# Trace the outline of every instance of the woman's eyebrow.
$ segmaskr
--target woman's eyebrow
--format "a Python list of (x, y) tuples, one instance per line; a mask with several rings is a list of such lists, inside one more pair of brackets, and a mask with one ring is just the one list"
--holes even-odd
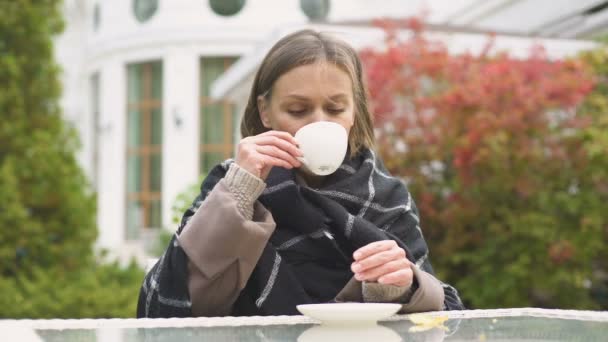
[(342, 100), (346, 100), (348, 99), (348, 95), (344, 93), (340, 93), (333, 95), (328, 98), (333, 101)]
[(305, 96), (296, 94), (289, 94), (284, 97), (294, 99), (306, 101), (310, 99), (309, 98)]
[[(338, 93), (328, 97), (328, 98), (333, 100), (336, 99), (347, 99), (348, 97), (349, 96), (345, 93)], [(304, 100), (308, 100), (310, 98), (308, 97), (303, 95), (297, 94), (288, 94), (284, 97), (291, 98), (292, 98)]]

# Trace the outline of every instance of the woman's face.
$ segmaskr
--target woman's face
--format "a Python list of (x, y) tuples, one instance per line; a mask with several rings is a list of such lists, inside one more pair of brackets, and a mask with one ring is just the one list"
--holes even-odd
[(354, 123), (354, 104), (351, 80), (348, 73), (329, 63), (321, 62), (297, 67), (280, 76), (274, 83), (271, 96), (268, 102), (263, 97), (258, 98), (258, 106), (262, 122), (266, 128), (274, 130), (285, 131), (293, 135), (303, 126), (318, 121), (331, 121), (341, 125), (349, 132)]

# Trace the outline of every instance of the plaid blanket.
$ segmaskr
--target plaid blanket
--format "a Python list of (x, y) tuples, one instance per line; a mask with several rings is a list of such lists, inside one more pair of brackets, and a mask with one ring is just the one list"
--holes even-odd
[[(353, 158), (347, 159), (335, 173), (327, 177), (322, 188), (311, 188), (297, 184), (293, 170), (273, 168), (266, 181), (267, 187), (258, 200), (273, 214), (277, 227), (265, 248), (246, 286), (234, 304), (232, 315), (297, 315), (296, 304), (331, 302), (353, 275), (350, 268), (353, 251), (374, 241), (392, 239), (405, 249), (408, 258), (422, 269), (432, 274), (433, 270), (428, 258), (428, 249), (421, 231), (417, 209), (412, 198), (402, 181), (388, 174), (380, 159), (371, 150), (365, 150)], [(203, 183), (200, 194), (183, 216), (177, 232), (163, 255), (145, 277), (140, 293), (137, 312), (137, 317), (187, 317), (192, 315), (188, 289), (187, 256), (177, 242), (176, 237), (213, 188), (225, 175), (232, 160), (227, 160), (213, 169)], [(464, 309), (456, 289), (444, 283), (445, 310)]]

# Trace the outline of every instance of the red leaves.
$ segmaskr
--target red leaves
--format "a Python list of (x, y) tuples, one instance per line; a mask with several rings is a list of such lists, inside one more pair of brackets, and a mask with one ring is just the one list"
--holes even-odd
[[(532, 136), (539, 140), (570, 127), (581, 127), (586, 121), (575, 118), (564, 120), (552, 118), (552, 111), (573, 108), (581, 102), (593, 87), (593, 81), (583, 64), (577, 61), (563, 60), (549, 60), (542, 46), (535, 46), (527, 59), (515, 59), (504, 53), (492, 56), (493, 37), (489, 38), (487, 45), (479, 55), (449, 55), (443, 43), (428, 40), (422, 33), (423, 25), (417, 18), (402, 22), (385, 20), (377, 22), (387, 32), (386, 49), (382, 51), (368, 49), (360, 53), (366, 69), (372, 105), (381, 134), (398, 135), (408, 147), (408, 153), (427, 159), (453, 160), (452, 164), (461, 181), (468, 182), (479, 166), (487, 162), (494, 147), (487, 145), (494, 143), (496, 134), (505, 134), (512, 143), (504, 147), (526, 149), (522, 143)], [(437, 145), (441, 155), (429, 155), (420, 141)], [(381, 128), (389, 121), (395, 132), (388, 132)], [(397, 34), (400, 28), (411, 28), (412, 34)], [(515, 159), (531, 157), (514, 150)], [(383, 146), (383, 150), (391, 150), (393, 146)]]
[[(444, 277), (462, 289), (462, 295), (473, 307), (528, 306), (593, 307), (586, 291), (580, 291), (580, 279), (593, 279), (592, 261), (607, 259), (604, 254), (608, 226), (604, 206), (608, 193), (606, 124), (608, 81), (607, 55), (604, 49), (589, 53), (580, 60), (550, 60), (541, 46), (534, 47), (527, 58), (515, 59), (506, 53), (494, 54), (491, 40), (480, 54), (449, 55), (443, 44), (428, 40), (419, 28), (412, 34), (397, 34), (396, 28), (406, 24), (391, 23), (393, 30), (384, 50), (368, 50), (361, 54), (368, 75), (378, 132), (378, 149), (390, 171), (405, 178), (418, 206), (425, 233), (438, 270)], [(487, 279), (494, 279), (495, 284), (508, 284), (487, 290)], [(529, 293), (542, 293), (545, 299), (532, 298)], [(592, 76), (586, 62), (592, 65), (597, 76)]]

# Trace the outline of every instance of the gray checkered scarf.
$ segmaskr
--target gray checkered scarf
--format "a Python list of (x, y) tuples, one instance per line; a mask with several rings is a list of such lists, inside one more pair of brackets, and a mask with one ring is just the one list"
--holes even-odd
[[(338, 170), (326, 178), (322, 187), (317, 189), (297, 184), (294, 171), (274, 167), (266, 180), (267, 187), (258, 200), (272, 213), (277, 226), (270, 238), (246, 286), (234, 304), (232, 315), (297, 315), (296, 304), (331, 302), (353, 275), (350, 269), (353, 251), (374, 241), (393, 239), (405, 250), (409, 259), (422, 269), (432, 274), (433, 270), (428, 258), (428, 250), (420, 228), (417, 208), (402, 181), (388, 174), (382, 163), (372, 150), (364, 150), (353, 158), (347, 158)], [(138, 317), (187, 317), (192, 315), (187, 282), (187, 257), (174, 236), (168, 248), (144, 279), (138, 303)], [(224, 177), (232, 160), (228, 160), (214, 168), (202, 184), (200, 194), (183, 216), (177, 235), (220, 179)], [(445, 295), (445, 310), (464, 309), (454, 287), (443, 284)]]

